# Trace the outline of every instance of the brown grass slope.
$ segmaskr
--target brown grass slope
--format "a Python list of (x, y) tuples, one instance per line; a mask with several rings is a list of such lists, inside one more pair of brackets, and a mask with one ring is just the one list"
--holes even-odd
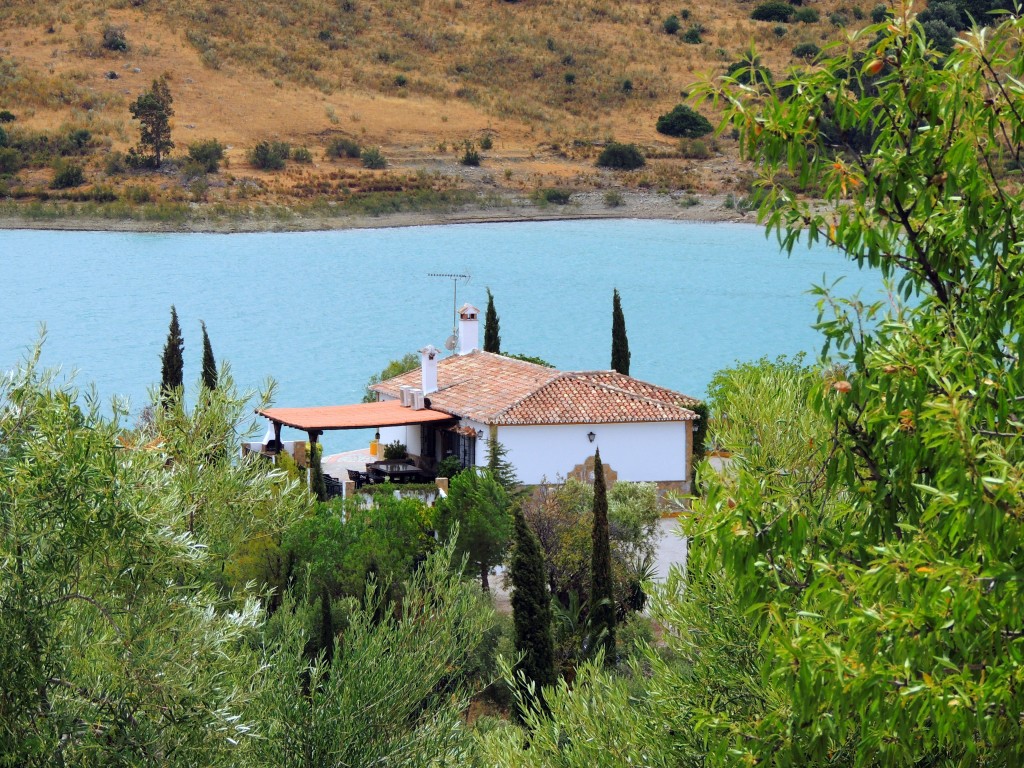
[[(245, 198), (288, 203), (362, 191), (486, 189), (528, 191), (555, 184), (594, 189), (610, 186), (715, 191), (742, 187), (746, 177), (729, 137), (693, 149), (654, 131), (655, 119), (678, 103), (697, 79), (721, 72), (753, 45), (776, 74), (797, 62), (790, 51), (801, 42), (823, 46), (843, 33), (840, 21), (858, 27), (873, 3), (862, 0), (823, 0), (808, 4), (819, 12), (820, 22), (780, 24), (750, 21), (753, 2), (611, 2), (607, 0), (293, 0), (56, 0), (8, 0), (0, 6), (0, 107), (18, 115), (8, 130), (60, 133), (83, 127), (90, 131), (94, 152), (87, 157), (87, 182), (108, 184), (120, 194), (127, 185), (148, 183), (158, 197), (190, 199), (179, 178), (103, 175), (103, 154), (135, 145), (138, 133), (126, 107), (160, 75), (167, 74), (175, 101), (173, 132), (178, 157), (194, 140), (216, 138), (228, 145), (229, 177), (192, 191), (192, 199), (228, 201)], [(315, 162), (274, 174), (254, 171), (245, 154), (258, 141), (270, 139), (310, 148)], [(610, 139), (638, 143), (653, 160), (643, 171), (613, 174), (593, 168), (599, 146)], [(365, 146), (380, 146), (393, 167), (388, 171), (363, 171), (357, 161), (328, 160), (322, 149), (335, 135), (349, 136)], [(25, 196), (46, 185), (52, 173), (48, 163), (31, 162), (5, 185)], [(494, 140), (481, 169), (465, 169), (457, 163), (465, 141), (479, 141), (485, 134)], [(129, 50), (112, 52), (101, 46), (105, 29), (120, 30)], [(683, 33), (696, 24), (704, 28), (699, 44), (684, 43)], [(679, 34), (666, 34), (663, 21), (673, 13), (681, 20)]]

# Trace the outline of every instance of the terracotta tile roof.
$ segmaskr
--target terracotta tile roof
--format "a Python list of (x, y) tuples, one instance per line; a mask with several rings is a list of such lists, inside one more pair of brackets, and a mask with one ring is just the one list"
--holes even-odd
[[(489, 424), (506, 425), (674, 421), (694, 420), (698, 416), (688, 408), (698, 402), (694, 398), (611, 371), (565, 372), (485, 352), (476, 351), (467, 355), (456, 355), (442, 359), (438, 366), (438, 391), (428, 395), (431, 409)], [(374, 390), (387, 396), (400, 397), (400, 386), (421, 387), (419, 368), (375, 385)]]

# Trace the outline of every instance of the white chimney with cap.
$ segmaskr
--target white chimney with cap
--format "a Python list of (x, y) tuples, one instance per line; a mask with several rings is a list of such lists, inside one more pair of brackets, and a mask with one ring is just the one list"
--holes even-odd
[(439, 351), (431, 345), (428, 345), (419, 351), (421, 355), (421, 387), (422, 395), (428, 395), (438, 390), (438, 365)]
[(479, 309), (467, 303), (459, 311), (459, 328), (458, 332), (459, 344), (459, 354), (463, 356), (479, 349)]

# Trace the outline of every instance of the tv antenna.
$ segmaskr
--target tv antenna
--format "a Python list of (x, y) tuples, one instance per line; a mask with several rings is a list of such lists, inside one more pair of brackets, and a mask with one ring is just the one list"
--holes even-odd
[(471, 276), (467, 274), (445, 273), (428, 273), (428, 276), (433, 277), (447, 278), (452, 280), (453, 288), (453, 331), (444, 344), (445, 348), (450, 351), (454, 350), (458, 340), (457, 295), (457, 285), (460, 280), (469, 281)]

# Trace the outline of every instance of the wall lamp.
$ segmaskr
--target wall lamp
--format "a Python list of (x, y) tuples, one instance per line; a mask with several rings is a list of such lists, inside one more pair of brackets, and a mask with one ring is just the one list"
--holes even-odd
[(478, 430), (477, 429), (476, 435), (477, 439), (482, 440), (483, 440), (484, 437), (484, 433), (482, 429)]
[(591, 431), (587, 433), (587, 437), (590, 443), (593, 443), (596, 437), (596, 434), (592, 431)]

